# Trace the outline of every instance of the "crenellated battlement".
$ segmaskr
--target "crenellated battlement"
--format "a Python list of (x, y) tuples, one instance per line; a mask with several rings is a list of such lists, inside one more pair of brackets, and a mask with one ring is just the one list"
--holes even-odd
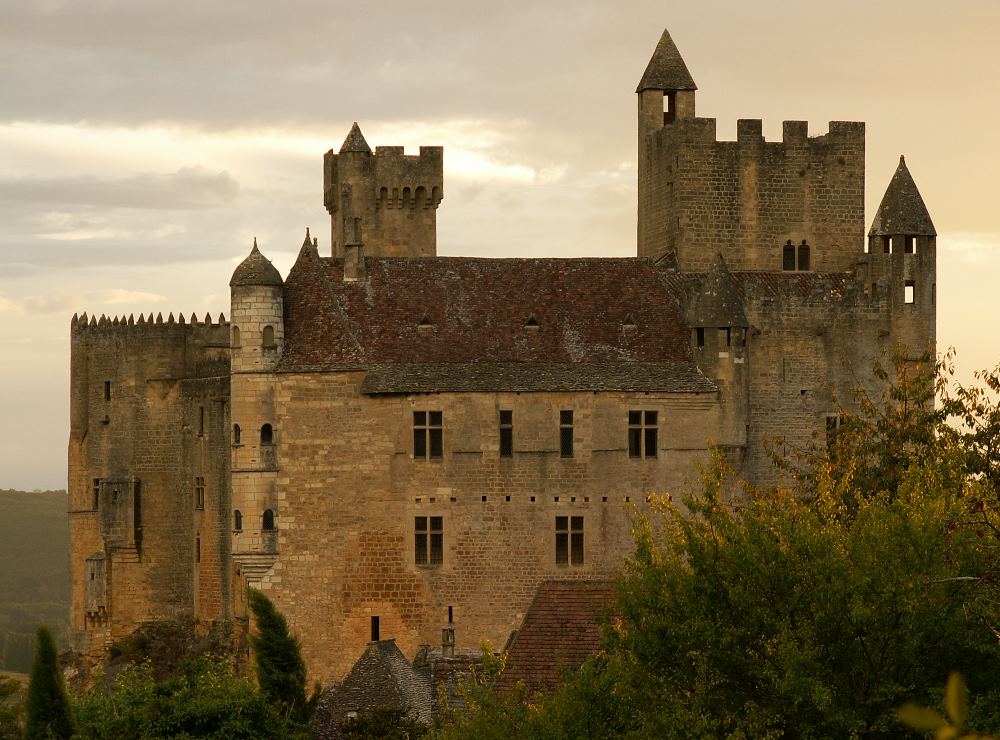
[(652, 132), (659, 138), (679, 139), (685, 143), (707, 145), (731, 145), (735, 144), (750, 145), (762, 144), (787, 147), (808, 146), (865, 147), (865, 123), (850, 121), (829, 121), (826, 133), (809, 136), (809, 121), (787, 120), (782, 122), (782, 140), (770, 142), (763, 137), (763, 119), (738, 119), (737, 124), (737, 140), (718, 139), (716, 118), (691, 117), (678, 119)]
[(436, 210), (443, 198), (443, 146), (421, 146), (418, 155), (408, 155), (402, 146), (377, 146), (373, 154), (356, 123), (339, 151), (329, 150), (324, 156), (324, 204), (331, 217), (332, 256), (344, 256), (345, 245), (362, 246), (366, 254), (376, 256), (433, 256), (436, 252)]
[(151, 311), (147, 318), (142, 312), (136, 320), (134, 314), (109, 316), (103, 314), (99, 317), (95, 314), (90, 316), (85, 311), (81, 314), (74, 314), (71, 320), (71, 331), (75, 333), (90, 330), (145, 329), (154, 329), (168, 327), (187, 327), (205, 330), (217, 330), (222, 329), (228, 332), (229, 322), (221, 312), (215, 322), (207, 312), (203, 320), (199, 320), (196, 314), (192, 312), (190, 318), (186, 320), (183, 313), (178, 313), (177, 319), (171, 311), (165, 319), (160, 311), (154, 316)]

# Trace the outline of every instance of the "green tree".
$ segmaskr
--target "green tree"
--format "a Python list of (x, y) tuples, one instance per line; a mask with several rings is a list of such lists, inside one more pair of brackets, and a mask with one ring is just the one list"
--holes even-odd
[(310, 699), (306, 699), (306, 668), (302, 657), (298, 639), (290, 634), (285, 618), (264, 594), (256, 590), (249, 590), (249, 604), (256, 622), (257, 632), (249, 639), (254, 652), (257, 679), (263, 693), (272, 700), (284, 706), (291, 715), (303, 720), (308, 718), (318, 696), (316, 691)]
[(26, 702), (27, 719), (25, 737), (29, 740), (47, 740), (51, 738), (70, 738), (73, 734), (74, 728), (71, 711), (52, 634), (45, 626), (38, 627), (36, 653), (31, 672)]
[(139, 740), (145, 738), (215, 738), (219, 740), (263, 740), (267, 738), (293, 738), (306, 737), (300, 726), (290, 720), (249, 680), (236, 676), (230, 661), (216, 656), (206, 655), (188, 661), (178, 675), (157, 682), (150, 661), (125, 666), (113, 680), (100, 680), (93, 689), (75, 700), (80, 740), (112, 738), (119, 740)]
[(19, 740), (22, 736), (22, 729), (20, 723), (20, 718), (22, 711), (22, 706), (19, 694), (22, 687), (19, 681), (0, 675), (0, 740)]

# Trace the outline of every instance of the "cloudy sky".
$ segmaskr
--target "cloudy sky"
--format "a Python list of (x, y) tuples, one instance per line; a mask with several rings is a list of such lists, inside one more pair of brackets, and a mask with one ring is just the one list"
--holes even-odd
[(961, 374), (1000, 362), (997, 346), (1000, 269), (1000, 156), (995, 140), (1000, 113), (1000, 4), (994, 0), (941, 0), (694, 2), (546, 2), (542, 0), (385, 2), (218, 0), (0, 0), (0, 330), (5, 340), (0, 368), (0, 405), (6, 418), (6, 440), (0, 448), (0, 487), (64, 487), (68, 407), (69, 321), (73, 313), (228, 312), (228, 278), (253, 238), (285, 274), (309, 225), (328, 254), (328, 217), (322, 205), (321, 158), (359, 120), (370, 145), (445, 145), (446, 196), (439, 212), (439, 254), (482, 256), (631, 255), (635, 249), (635, 86), (663, 28), (668, 26), (697, 83), (699, 114), (718, 118), (719, 137), (734, 138), (736, 118), (763, 118), (766, 137), (779, 139), (782, 119), (808, 119), (813, 134), (835, 119), (868, 121), (868, 220), (903, 152), (939, 230), (939, 346), (957, 345)]

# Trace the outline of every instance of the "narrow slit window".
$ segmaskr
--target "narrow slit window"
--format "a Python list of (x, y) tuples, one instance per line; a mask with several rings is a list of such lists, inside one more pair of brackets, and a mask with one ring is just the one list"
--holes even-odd
[(697, 347), (705, 347), (705, 330), (703, 327), (699, 327), (694, 330), (695, 334), (695, 341)]
[(499, 438), (500, 448), (499, 453), (501, 458), (509, 458), (513, 456), (513, 435), (512, 410), (499, 410)]
[(782, 269), (785, 271), (794, 271), (796, 258), (795, 253), (795, 247), (790, 240), (787, 240), (782, 251)]
[(196, 539), (196, 546), (195, 551), (196, 549), (195, 555), (196, 563), (201, 563), (201, 540), (199, 535)]
[(904, 286), (904, 303), (909, 304), (915, 304), (915, 281), (905, 281)]
[(204, 406), (199, 406), (199, 427), (198, 436), (203, 437), (205, 433), (205, 410)]
[(196, 508), (199, 510), (205, 510), (205, 481), (204, 477), (199, 476), (195, 478), (195, 496)]
[(238, 510), (234, 510), (233, 529), (238, 532), (243, 530), (243, 516), (241, 511), (237, 509)]
[(104, 382), (104, 398), (107, 402), (111, 400), (112, 393), (111, 382), (109, 379)]
[(439, 459), (443, 457), (443, 411), (413, 411), (413, 451), (414, 459)]
[(572, 458), (574, 455), (574, 433), (573, 410), (560, 410), (560, 456), (564, 458)]
[(92, 508), (96, 511), (99, 507), (99, 498), (101, 483), (101, 478), (94, 478), (92, 481)]
[(240, 347), (241, 343), (240, 330), (238, 326), (232, 326), (232, 347)]
[(241, 429), (239, 424), (234, 424), (233, 431), (233, 445), (241, 445)]
[(891, 241), (891, 236), (882, 236), (882, 245), (884, 254), (892, 254)]
[(810, 247), (804, 239), (798, 248), (798, 270), (803, 271), (810, 271)]

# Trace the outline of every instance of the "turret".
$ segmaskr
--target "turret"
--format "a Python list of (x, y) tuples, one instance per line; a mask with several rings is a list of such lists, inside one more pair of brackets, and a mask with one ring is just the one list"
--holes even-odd
[(885, 192), (868, 234), (868, 254), (864, 288), (870, 299), (887, 304), (890, 318), (890, 333), (894, 341), (904, 344), (915, 354), (934, 347), (936, 328), (936, 231), (926, 206), (906, 165), (904, 157), (900, 156), (899, 164)]
[(259, 250), (255, 239), (250, 254), (235, 270), (230, 282), (231, 292), (231, 330), (232, 364), (234, 373), (272, 370), (279, 359), (284, 341), (283, 312), (283, 282), (279, 272)]
[(419, 156), (405, 155), (402, 147), (377, 147), (373, 154), (356, 121), (337, 154), (331, 149), (324, 157), (324, 203), (331, 216), (331, 242), (333, 257), (345, 257), (347, 246), (364, 244), (365, 254), (373, 256), (436, 256), (436, 210), (443, 196), (443, 148), (421, 146)]

